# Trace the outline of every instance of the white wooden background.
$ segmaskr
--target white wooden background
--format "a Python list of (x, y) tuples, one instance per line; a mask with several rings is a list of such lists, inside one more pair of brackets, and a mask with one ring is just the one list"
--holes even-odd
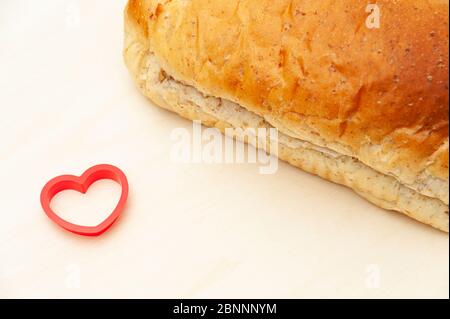
[[(0, 6), (0, 297), (148, 297), (152, 298), (245, 297), (299, 298), (304, 297), (449, 297), (449, 235), (373, 206), (348, 190), (302, 172), (282, 163), (276, 175), (259, 175), (257, 165), (183, 165), (170, 161), (170, 132), (177, 127), (191, 128), (191, 123), (151, 105), (135, 88), (122, 62), (123, 12), (125, 1), (95, 0), (1, 0)], [(46, 180), (60, 174), (81, 174), (87, 167), (99, 163), (109, 163), (121, 166), (130, 180), (130, 194), (128, 207), (121, 219), (108, 233), (98, 238), (83, 238), (63, 231), (50, 222), (40, 208), (39, 193)], [(69, 193), (55, 201), (73, 218), (87, 216), (78, 197)], [(96, 185), (93, 207), (109, 203), (119, 191), (110, 184)]]

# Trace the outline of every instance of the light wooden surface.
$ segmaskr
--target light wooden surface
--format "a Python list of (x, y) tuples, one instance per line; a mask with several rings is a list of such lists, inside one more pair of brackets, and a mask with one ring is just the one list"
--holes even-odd
[[(136, 90), (122, 62), (122, 11), (126, 1), (2, 0), (0, 4), (0, 215), (0, 297), (147, 297), (151, 298), (242, 297), (300, 298), (305, 297), (449, 297), (449, 241), (447, 235), (397, 214), (388, 212), (373, 206), (350, 191), (281, 163), (275, 175), (260, 175), (254, 164), (224, 165), (177, 164), (170, 161), (171, 131), (179, 127), (191, 128), (191, 123), (150, 105)], [(129, 204), (123, 216), (109, 232), (98, 238), (82, 238), (63, 231), (51, 223), (40, 208), (39, 193), (46, 181), (60, 173), (80, 174), (90, 166), (99, 163), (112, 163), (123, 169), (129, 178), (130, 188)], [(70, 194), (64, 199), (57, 199), (74, 210), (81, 204)], [(97, 202), (107, 202), (117, 191), (97, 193)]]

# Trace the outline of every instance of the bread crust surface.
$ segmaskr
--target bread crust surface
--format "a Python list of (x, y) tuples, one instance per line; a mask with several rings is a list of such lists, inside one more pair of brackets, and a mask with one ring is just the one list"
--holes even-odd
[[(367, 1), (272, 1), (130, 0), (126, 10), (126, 34), (125, 57), (128, 66), (146, 95), (159, 105), (173, 110), (190, 119), (205, 119), (213, 127), (219, 122), (228, 126), (235, 126), (202, 109), (195, 103), (189, 108), (179, 108), (180, 97), (171, 100), (158, 93), (158, 84), (138, 79), (148, 75), (150, 60), (182, 86), (192, 87), (203, 95), (233, 103), (255, 115), (267, 125), (277, 127), (284, 135), (333, 151), (378, 174), (381, 185), (389, 179), (406, 197), (396, 199), (414, 201), (411, 205), (395, 205), (371, 185), (359, 187), (310, 168), (293, 160), (292, 148), (279, 157), (301, 168), (352, 188), (379, 206), (400, 211), (448, 232), (448, 1), (378, 1), (382, 11), (381, 28), (377, 30), (365, 28)], [(439, 222), (433, 222), (431, 216), (439, 216)], [(432, 203), (426, 209), (422, 203)], [(319, 156), (315, 160), (327, 162)], [(346, 173), (343, 167), (338, 174)]]

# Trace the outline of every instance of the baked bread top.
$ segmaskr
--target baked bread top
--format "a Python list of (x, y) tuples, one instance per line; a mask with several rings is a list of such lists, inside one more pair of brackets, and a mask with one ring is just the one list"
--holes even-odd
[(205, 94), (230, 100), (261, 116), (285, 133), (355, 158), (382, 173), (393, 176), (403, 184), (427, 196), (438, 198), (448, 205), (448, 122), (449, 2), (444, 0), (377, 0), (381, 10), (380, 29), (369, 29), (366, 25), (366, 0), (213, 0), (130, 0), (125, 14), (141, 31), (141, 35), (166, 71), (172, 76), (188, 85), (192, 85)]

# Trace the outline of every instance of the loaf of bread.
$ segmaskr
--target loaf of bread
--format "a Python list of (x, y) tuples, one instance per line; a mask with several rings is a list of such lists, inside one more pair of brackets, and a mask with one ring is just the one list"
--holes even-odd
[(448, 0), (376, 0), (379, 26), (368, 25), (368, 20), (374, 12), (367, 9), (368, 0), (130, 0), (125, 10), (125, 62), (143, 94), (156, 104), (192, 120), (200, 120), (205, 125), (220, 129), (246, 127), (273, 127), (279, 130), (278, 157), (306, 171), (351, 188), (366, 199), (383, 208), (403, 213), (419, 221), (448, 232), (449, 181), (448, 176), (449, 6)]

